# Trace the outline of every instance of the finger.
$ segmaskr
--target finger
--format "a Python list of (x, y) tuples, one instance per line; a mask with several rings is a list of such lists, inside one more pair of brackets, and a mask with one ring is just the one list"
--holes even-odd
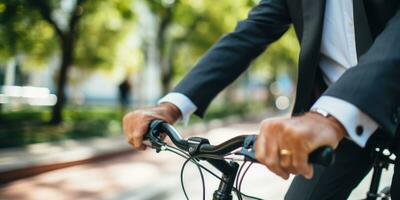
[(297, 174), (300, 174), (304, 176), (305, 178), (310, 179), (312, 178), (313, 172), (312, 166), (308, 163), (308, 154), (303, 152), (300, 152), (300, 151), (294, 154), (293, 155), (293, 167), (296, 171)]
[(270, 170), (281, 177), (286, 180), (287, 179), (289, 178), (289, 173), (284, 170), (280, 165), (280, 161), (279, 150), (277, 143), (272, 140), (274, 140), (272, 136), (270, 139), (270, 141), (267, 141), (267, 145), (265, 145), (265, 155), (263, 162)]
[(130, 140), (130, 133), (132, 132), (130, 123), (128, 122), (130, 121), (129, 118), (128, 114), (124, 116), (123, 121), (123, 131), (125, 136), (128, 141)]
[(256, 151), (261, 152), (258, 156), (258, 160), (267, 167), (271, 171), (286, 180), (289, 176), (289, 173), (288, 173), (280, 167), (280, 164), (278, 150), (278, 145), (277, 143), (279, 134), (281, 130), (279, 123), (274, 123), (276, 121), (264, 120), (262, 124), (260, 136), (260, 140), (257, 140), (258, 144), (256, 144)]
[[(291, 166), (292, 162), (292, 155), (282, 155), (279, 151), (280, 161), (280, 166), (286, 171), (291, 173), (295, 173), (292, 169), (294, 168)], [(280, 151), (284, 149), (289, 150), (291, 153), (292, 151), (290, 146), (289, 148), (288, 141), (283, 138), (283, 133), (279, 139), (279, 141)]]
[(136, 126), (137, 128), (133, 130), (132, 137), (134, 147), (139, 150), (143, 150), (145, 149), (145, 145), (141, 142), (143, 142), (144, 134), (146, 133), (147, 129), (147, 124), (148, 123)]
[(266, 156), (265, 153), (265, 140), (264, 136), (260, 134), (257, 138), (255, 144), (255, 156), (256, 160), (260, 161)]
[(291, 164), (291, 155), (280, 155), (280, 166), (286, 170), (284, 171), (290, 171), (288, 172), (294, 173), (294, 172), (287, 170), (290, 168)]
[(132, 143), (134, 147), (138, 150), (144, 150), (144, 144), (142, 144), (143, 137), (139, 134), (141, 133), (135, 132), (131, 134), (133, 135), (133, 136), (131, 140), (130, 141), (131, 145)]
[(286, 170), (281, 167), (280, 162), (279, 150), (278, 146), (276, 142), (268, 142), (266, 148), (266, 153), (265, 162), (270, 170), (277, 174), (285, 180), (289, 178), (289, 174)]
[(124, 134), (129, 144), (133, 146), (135, 148), (134, 144), (133, 131), (133, 124), (129, 122), (131, 121), (128, 119), (130, 118), (124, 117), (124, 122), (123, 126)]

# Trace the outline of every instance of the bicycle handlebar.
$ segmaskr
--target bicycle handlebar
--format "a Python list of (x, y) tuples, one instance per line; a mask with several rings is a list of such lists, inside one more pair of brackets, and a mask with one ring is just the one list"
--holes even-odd
[[(254, 162), (257, 162), (254, 155), (254, 143), (256, 139), (256, 135), (245, 135), (237, 136), (222, 143), (218, 145), (213, 145), (209, 144), (208, 140), (204, 138), (194, 137), (184, 140), (177, 130), (171, 125), (161, 120), (155, 120), (150, 123), (148, 134), (146, 134), (145, 139), (147, 139), (151, 142), (152, 146), (159, 150), (164, 144), (160, 138), (160, 134), (165, 133), (177, 147), (188, 152), (192, 155), (225, 155), (232, 152), (234, 150), (242, 147), (240, 154), (245, 156), (248, 159)], [(334, 152), (332, 147), (326, 146), (322, 146), (313, 151), (309, 156), (309, 162), (313, 164), (317, 164), (325, 166), (329, 166), (333, 164), (334, 160)]]

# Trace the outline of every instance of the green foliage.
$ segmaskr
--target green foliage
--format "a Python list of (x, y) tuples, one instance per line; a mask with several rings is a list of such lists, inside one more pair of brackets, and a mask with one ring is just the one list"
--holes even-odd
[[(205, 0), (201, 1), (195, 0), (174, 0), (170, 1), (156, 0), (146, 1), (155, 14), (161, 19), (167, 17), (168, 9), (173, 10), (163, 51), (172, 51), (170, 54), (174, 75), (173, 79), (176, 84), (190, 68), (220, 37), (229, 32), (233, 31), (238, 21), (245, 19), (250, 9), (258, 3), (258, 0)], [(267, 53), (262, 54), (253, 64), (251, 71), (255, 73), (264, 73), (267, 77), (270, 73), (277, 74), (274, 71), (284, 70), (290, 73), (294, 78), (295, 67), (299, 50), (298, 43), (292, 28), (279, 41), (269, 46)], [(164, 2), (169, 2), (169, 4), (163, 3)]]
[(50, 57), (57, 46), (54, 31), (51, 26), (41, 19), (39, 12), (31, 8), (25, 1), (19, 0), (0, 0), (0, 62), (3, 63), (9, 59), (18, 55), (24, 55), (23, 65), (43, 65), (46, 60)]
[[(61, 2), (56, 0), (39, 1), (21, 0), (0, 0), (0, 61), (5, 62), (10, 58), (17, 56), (23, 56), (23, 63), (19, 63), (24, 67), (42, 65), (46, 64), (49, 58), (56, 52), (60, 52), (61, 45), (60, 34), (57, 29), (66, 34), (70, 31), (75, 31), (67, 29), (68, 24), (63, 25), (53, 17), (54, 25), (40, 13), (48, 11), (53, 16), (55, 15), (64, 20), (68, 20), (71, 14), (63, 7)], [(83, 67), (87, 69), (105, 68), (110, 69), (115, 65), (116, 59), (115, 53), (118, 45), (125, 37), (133, 22), (133, 13), (131, 9), (132, 0), (111, 0), (107, 1), (87, 0), (83, 0), (80, 8), (81, 16), (76, 30), (73, 34), (77, 39), (77, 44), (74, 53), (75, 57), (73, 65), (79, 67)]]
[(121, 41), (127, 36), (133, 24), (133, 14), (130, 9), (130, 0), (124, 0), (102, 1), (92, 0), (85, 3), (82, 7), (85, 13), (79, 21), (77, 47), (75, 53), (75, 61), (74, 65), (89, 69), (111, 69), (116, 66), (117, 48)]
[(254, 73), (263, 74), (270, 77), (272, 76), (276, 76), (278, 72), (284, 73), (288, 73), (294, 80), (296, 77), (296, 68), (298, 61), (298, 57), (300, 49), (299, 47), (299, 43), (297, 39), (293, 28), (290, 28), (287, 33), (286, 33), (276, 42), (270, 45), (267, 49), (254, 63), (253, 71)]
[(146, 1), (153, 13), (160, 21), (160, 27), (162, 32), (164, 28), (164, 34), (160, 34), (160, 38), (162, 38), (163, 42), (160, 46), (160, 51), (168, 57), (164, 60), (169, 60), (171, 71), (173, 71), (173, 78), (175, 82), (179, 80), (205, 51), (224, 34), (233, 30), (238, 20), (245, 18), (251, 7), (255, 5), (258, 0), (205, 0), (201, 1), (195, 0), (150, 0)]
[(85, 138), (107, 136), (121, 134), (120, 121), (122, 117), (122, 112), (115, 108), (89, 107), (80, 108), (68, 107), (63, 114), (65, 119), (64, 123), (58, 126), (50, 125), (46, 122), (50, 117), (50, 110), (37, 110), (27, 109), (23, 111), (4, 113), (0, 114), (0, 148), (23, 146), (28, 144), (44, 142), (51, 142), (69, 139), (81, 139)]

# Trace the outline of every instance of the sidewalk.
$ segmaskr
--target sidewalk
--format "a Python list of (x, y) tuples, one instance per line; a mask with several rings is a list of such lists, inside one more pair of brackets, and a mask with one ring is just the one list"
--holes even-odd
[(122, 135), (104, 138), (94, 138), (82, 140), (67, 140), (59, 142), (33, 144), (23, 148), (12, 148), (0, 150), (0, 183), (3, 183), (22, 178), (53, 170), (88, 162), (98, 159), (102, 159), (113, 155), (134, 152), (125, 141)]

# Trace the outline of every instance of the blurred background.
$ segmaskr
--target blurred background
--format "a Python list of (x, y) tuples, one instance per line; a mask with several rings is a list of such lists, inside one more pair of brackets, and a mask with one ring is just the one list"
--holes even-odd
[[(29, 93), (39, 93), (25, 88), (2, 88), (1, 121), (0, 147), (9, 147), (25, 145), (31, 143), (53, 141), (68, 138), (79, 138), (120, 133), (120, 120), (123, 113), (138, 107), (153, 105), (183, 77), (206, 50), (223, 35), (233, 30), (238, 20), (245, 18), (250, 8), (256, 4), (258, 0), (222, 0), (218, 1), (206, 0), (202, 1), (190, 0), (110, 0), (106, 1), (84, 0), (43, 0), (39, 1), (17, 0), (3, 0), (0, 4), (0, 84), (6, 86), (23, 86), (44, 87), (58, 99), (40, 107), (29, 101)], [(239, 115), (268, 108), (288, 110), (291, 99), (298, 47), (293, 31), (289, 31), (280, 41), (269, 48), (268, 52), (253, 63), (251, 68), (216, 100), (209, 111), (206, 119), (219, 118), (233, 114)], [(17, 89), (29, 91), (15, 94)]]
[[(0, 0), (0, 195), (0, 199), (184, 199), (179, 187), (180, 159), (170, 155), (156, 155), (152, 152), (136, 153), (125, 142), (122, 136), (121, 123), (122, 115), (136, 108), (153, 105), (175, 85), (191, 68), (206, 50), (223, 35), (233, 30), (237, 22), (245, 18), (248, 12), (260, 0), (60, 0)], [(186, 135), (201, 135), (213, 138), (212, 142), (218, 142), (240, 133), (257, 132), (258, 122), (267, 116), (285, 116), (290, 110), (293, 99), (297, 60), (299, 49), (294, 31), (290, 29), (279, 41), (271, 45), (265, 53), (252, 63), (249, 69), (214, 101), (204, 119), (192, 117), (189, 126), (179, 128)], [(281, 199), (288, 185), (258, 165), (251, 176), (250, 172), (249, 185), (269, 181), (271, 189), (249, 186), (249, 190), (266, 198)], [(198, 180), (197, 171), (188, 169), (187, 179)], [(200, 183), (192, 189), (194, 199), (200, 198)], [(211, 184), (215, 184), (216, 180), (210, 180)], [(207, 192), (216, 188), (211, 186)]]

